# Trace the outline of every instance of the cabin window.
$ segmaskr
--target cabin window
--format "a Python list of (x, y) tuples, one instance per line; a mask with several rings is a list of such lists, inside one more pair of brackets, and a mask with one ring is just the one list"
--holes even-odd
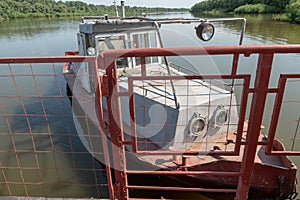
[(125, 47), (125, 36), (108, 36), (106, 37), (98, 37), (98, 43), (97, 48), (100, 50), (117, 49), (124, 49)]
[[(113, 35), (97, 35), (96, 38), (97, 43), (96, 48), (97, 52), (105, 50), (114, 49), (137, 48), (156, 48), (161, 46), (158, 39), (157, 32), (151, 29), (152, 30), (147, 30), (135, 32), (129, 32), (121, 34), (121, 33)], [(141, 59), (138, 57), (134, 58), (118, 58), (117, 61), (118, 68), (130, 68), (135, 67), (141, 64)], [(147, 57), (146, 60), (146, 64), (155, 63), (161, 63), (162, 58), (158, 57)]]
[[(134, 48), (156, 48), (161, 46), (158, 43), (157, 36), (155, 31), (146, 31), (148, 32), (143, 32), (133, 33), (131, 39), (131, 47)], [(158, 57), (147, 57), (146, 60), (146, 64), (155, 63), (159, 62), (159, 61)], [(134, 65), (140, 65), (141, 63), (141, 62), (140, 58), (136, 57), (134, 60)]]
[[(103, 36), (97, 37), (97, 50), (100, 51), (112, 49), (125, 49), (126, 47), (126, 39), (125, 35), (115, 35), (111, 36)], [(128, 67), (128, 59), (126, 58), (118, 58), (117, 60), (117, 64), (118, 68), (123, 68)]]

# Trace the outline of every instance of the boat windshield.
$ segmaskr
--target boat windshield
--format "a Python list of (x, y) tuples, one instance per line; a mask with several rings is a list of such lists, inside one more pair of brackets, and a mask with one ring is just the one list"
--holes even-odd
[[(156, 31), (152, 29), (153, 30), (135, 31), (127, 32), (123, 33), (107, 35), (96, 35), (96, 49), (98, 53), (104, 50), (115, 49), (124, 49), (147, 48), (154, 48), (161, 47), (158, 41), (158, 36)], [(139, 57), (135, 58), (121, 58), (117, 59), (118, 68), (128, 68), (126, 67), (133, 68), (138, 66), (142, 63)], [(146, 64), (156, 63), (160, 63), (162, 59), (158, 57), (146, 57)]]
[(100, 36), (96, 39), (98, 39), (97, 45), (97, 49), (101, 51), (111, 49), (124, 49), (125, 47), (125, 36), (123, 35), (112, 35), (108, 36)]
[[(99, 36), (97, 37), (97, 41), (98, 41), (96, 45), (97, 52), (104, 51), (102, 50), (117, 49), (125, 49), (126, 47), (126, 35), (110, 35), (108, 36)], [(118, 68), (124, 68), (128, 66), (129, 65), (128, 60), (129, 59), (123, 58), (118, 58), (117, 61)]]

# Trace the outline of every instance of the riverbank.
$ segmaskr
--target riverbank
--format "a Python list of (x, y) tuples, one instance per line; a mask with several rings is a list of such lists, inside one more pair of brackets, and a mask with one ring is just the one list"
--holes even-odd
[[(32, 18), (41, 18), (68, 17), (85, 16), (89, 16), (93, 15), (102, 16), (106, 14), (111, 15), (115, 15), (115, 6), (111, 5), (110, 6), (89, 4), (79, 1), (64, 1), (46, 0), (29, 0), (25, 1), (11, 0), (0, 0), (0, 19)], [(145, 7), (135, 7), (126, 6), (126, 14), (129, 16), (137, 16), (143, 13), (153, 13), (176, 12), (186, 12), (190, 9), (182, 8), (173, 8), (153, 7), (149, 8)], [(121, 9), (118, 5), (118, 7), (119, 13)]]
[(237, 0), (228, 1), (226, 0), (215, 1), (211, 0), (206, 0), (196, 4), (191, 8), (191, 12), (195, 15), (199, 13), (204, 14), (212, 14), (219, 15), (231, 13), (240, 14), (273, 14), (275, 20), (283, 21), (293, 23), (300, 23), (300, 0), (293, 0), (281, 1), (277, 0), (271, 1), (267, 3), (264, 1), (258, 1), (260, 0), (253, 1), (251, 0), (246, 2)]
[[(11, 195), (36, 196), (51, 195), (57, 197), (73, 197), (82, 198), (96, 196), (98, 190), (102, 196), (106, 194), (103, 187), (100, 183), (95, 187), (88, 181), (95, 180), (94, 173), (97, 173), (97, 180), (105, 180), (102, 175), (102, 169), (96, 161), (95, 165), (88, 153), (77, 154), (70, 154), (71, 150), (77, 152), (82, 151), (84, 147), (77, 136), (72, 118), (67, 120), (63, 118), (68, 112), (62, 106), (69, 106), (69, 99), (59, 98), (36, 98), (25, 98), (21, 101), (33, 101), (31, 105), (25, 108), (31, 111), (29, 115), (43, 113), (39, 106), (41, 99), (47, 106), (48, 117), (30, 117), (31, 132), (33, 132), (34, 141), (38, 141), (39, 150), (43, 148), (50, 151), (29, 151), (18, 153), (22, 167), (29, 166), (23, 172), (24, 176), (37, 185), (26, 185), (28, 193), (24, 192), (24, 186), (20, 187), (16, 184), (10, 184)], [(40, 18), (30, 19), (24, 18), (0, 22), (0, 43), (2, 48), (1, 57), (23, 56), (63, 56), (65, 51), (78, 49), (76, 35), (80, 18), (73, 19), (55, 18)], [(300, 26), (286, 23), (281, 23), (271, 20), (272, 15), (247, 15), (247, 26), (245, 34), (245, 45), (252, 44), (283, 43), (300, 43)], [(238, 35), (241, 25), (237, 22), (216, 23), (216, 37), (205, 45), (234, 45), (238, 43)], [(16, 82), (23, 83), (22, 88), (28, 89), (30, 93), (23, 93), (28, 95), (33, 93), (31, 84), (34, 88), (34, 80), (41, 84), (49, 85), (49, 91), (53, 96), (53, 92), (60, 92), (53, 89), (58, 83), (62, 84), (60, 88), (64, 90), (65, 86), (59, 77), (41, 82), (41, 76), (37, 76), (33, 79), (26, 78), (21, 82), (18, 75), (22, 72), (32, 72), (26, 70), (25, 65), (20, 65), (18, 70), (12, 72), (16, 74)], [(165, 33), (173, 33), (168, 30), (175, 30), (177, 34), (167, 34), (165, 41), (169, 42), (164, 46), (180, 45), (183, 40), (185, 44), (188, 38), (196, 37), (194, 28), (180, 29), (178, 25), (169, 26)], [(300, 55), (296, 55), (276, 57), (277, 62), (282, 63), (283, 67), (276, 66), (274, 75), (291, 74), (298, 70), (300, 59)], [(14, 121), (13, 127), (19, 127), (18, 132), (15, 136), (19, 138), (20, 149), (31, 150), (33, 144), (30, 137), (24, 138), (24, 133), (28, 128), (28, 122), (17, 116), (7, 118)], [(33, 69), (36, 74), (52, 74), (58, 65), (54, 64), (50, 66), (39, 66), (33, 65)], [(8, 98), (6, 103), (13, 106), (9, 112), (24, 113), (18, 98)], [(212, 56), (222, 73), (227, 66), (223, 59), (231, 60), (232, 56), (224, 57)], [(12, 87), (2, 87), (3, 94), (14, 95), (15, 88), (11, 79), (2, 79)], [(254, 58), (253, 63), (247, 64), (241, 63), (243, 72), (255, 73), (255, 67), (257, 63)], [(2, 168), (8, 178), (19, 181), (19, 175), (13, 170)], [(5, 155), (7, 159), (1, 159), (3, 167), (8, 161), (15, 163), (16, 152), (10, 151), (12, 153)], [(284, 116), (288, 116), (292, 113), (298, 117), (300, 113), (296, 101), (295, 106), (289, 107)], [(282, 134), (279, 138), (284, 138), (287, 133), (295, 131), (295, 127), (284, 123)], [(4, 133), (8, 133), (5, 118), (0, 127), (0, 132), (3, 136), (1, 140), (3, 144)], [(266, 116), (272, 116), (273, 94), (266, 105), (270, 105)], [(293, 95), (299, 95), (297, 86), (290, 89), (290, 95), (288, 99), (295, 99)], [(198, 66), (202, 59), (187, 62), (183, 57), (183, 63), (191, 62), (194, 66)], [(40, 160), (38, 170), (34, 171), (30, 167), (36, 167), (36, 161), (37, 155)], [(156, 18), (166, 18), (179, 17), (178, 15), (163, 15)], [(188, 13), (179, 15), (183, 17), (188, 18), (194, 17)], [(54, 118), (50, 113), (59, 113), (62, 117)], [(300, 160), (293, 157), (295, 163), (300, 167)], [(49, 136), (54, 139), (54, 147), (50, 144)], [(49, 120), (51, 127), (45, 126), (45, 120)], [(54, 158), (58, 159), (59, 166), (55, 167)], [(8, 142), (2, 149), (11, 149)], [(185, 196), (196, 200), (199, 196)], [(182, 31), (189, 37), (180, 37)], [(268, 127), (268, 117), (263, 124)], [(49, 107), (49, 102), (55, 102), (54, 106)], [(42, 176), (43, 184), (40, 184), (40, 172)], [(0, 189), (0, 195), (9, 194), (1, 191), (1, 184)], [(224, 41), (224, 35), (231, 38)], [(241, 56), (240, 62), (244, 61), (245, 57)], [(284, 140), (288, 146), (290, 140)], [(72, 168), (76, 160), (76, 169)], [(11, 72), (2, 71), (4, 75)], [(273, 83), (272, 87), (276, 87), (277, 83)], [(191, 44), (198, 44), (191, 40)], [(51, 133), (47, 133), (50, 127)], [(11, 140), (9, 134), (7, 139)], [(255, 54), (250, 57), (255, 58)], [(7, 187), (2, 187), (6, 191)]]

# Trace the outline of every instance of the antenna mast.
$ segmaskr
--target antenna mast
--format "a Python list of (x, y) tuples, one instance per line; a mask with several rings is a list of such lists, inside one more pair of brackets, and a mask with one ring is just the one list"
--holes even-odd
[(125, 1), (123, 0), (121, 0), (121, 6), (122, 18), (125, 18)]
[(114, 4), (116, 16), (119, 17), (118, 10), (116, 3), (116, 0), (113, 1)]

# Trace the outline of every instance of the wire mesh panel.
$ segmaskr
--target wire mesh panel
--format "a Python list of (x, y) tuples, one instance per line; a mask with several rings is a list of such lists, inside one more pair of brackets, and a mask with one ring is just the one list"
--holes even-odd
[[(93, 122), (89, 121), (85, 113), (79, 112), (73, 112), (71, 105), (76, 102), (67, 86), (63, 71), (64, 62), (51, 59), (43, 58), (42, 64), (34, 58), (21, 61), (14, 61), (19, 63), (0, 64), (0, 79), (1, 83), (0, 94), (0, 196), (12, 197), (17, 196), (23, 197), (85, 198), (104, 198), (109, 196), (108, 191), (105, 168), (93, 157), (84, 144), (81, 134), (86, 133), (90, 136), (91, 140), (100, 144), (101, 142), (97, 129), (92, 127)], [(91, 63), (92, 60), (80, 63), (71, 58), (62, 58), (67, 62), (72, 62), (74, 66)], [(104, 155), (101, 147), (93, 150), (95, 154)], [(68, 73), (69, 78), (75, 74)]]
[[(104, 52), (98, 56), (100, 65), (106, 69), (108, 94), (107, 94), (109, 122), (113, 122), (109, 127), (111, 136), (120, 150), (115, 159), (120, 159), (121, 173), (116, 177), (121, 191), (120, 198), (127, 198), (136, 190), (156, 190), (187, 191), (236, 193), (236, 199), (246, 199), (250, 190), (253, 197), (266, 197), (276, 196), (275, 191), (277, 187), (282, 188), (280, 196), (286, 196), (294, 192), (295, 175), (296, 169), (286, 157), (270, 157), (265, 154), (267, 138), (261, 134), (261, 128), (264, 110), (268, 93), (277, 93), (276, 89), (269, 89), (269, 81), (272, 69), (274, 53), (288, 53), (299, 51), (298, 46), (271, 46), (228, 47), (204, 47), (205, 51), (201, 48), (137, 49), (131, 50), (117, 50)], [(229, 75), (215, 75), (211, 76), (189, 75), (169, 69), (168, 62), (158, 64), (159, 68), (147, 61), (146, 57), (153, 56), (169, 56), (198, 55), (208, 55), (233, 54), (232, 70)], [(247, 58), (252, 54), (259, 54), (257, 58), (256, 75), (252, 80), (254, 86), (250, 89), (250, 76), (246, 73), (242, 75), (237, 75), (238, 63), (238, 54), (244, 54)], [(113, 60), (119, 57), (136, 57), (140, 56), (141, 63), (134, 68), (118, 69), (118, 63)], [(139, 183), (132, 182), (127, 175), (158, 175), (162, 180), (155, 184)], [(162, 185), (163, 177), (170, 178), (170, 186)], [(246, 120), (246, 104), (250, 107), (249, 122)], [(289, 181), (282, 181), (278, 184), (280, 176)], [(247, 102), (250, 92), (252, 96), (251, 101)], [(258, 193), (252, 191), (265, 191)]]
[[(159, 65), (165, 69), (161, 71), (152, 66), (147, 72), (147, 56), (170, 56), (203, 54), (203, 49), (198, 48), (150, 49), (138, 49), (131, 52), (120, 50), (113, 50), (105, 52), (97, 57), (85, 57), (17, 58), (0, 59), (0, 81), (5, 84), (0, 89), (0, 195), (6, 197), (20, 196), (28, 198), (36, 197), (75, 198), (98, 198), (125, 199), (131, 197), (140, 197), (139, 191), (144, 191), (141, 196), (152, 196), (147, 191), (152, 189), (160, 198), (161, 191), (221, 193), (235, 193), (237, 199), (246, 199), (249, 192), (255, 197), (286, 197), (294, 193), (296, 167), (284, 156), (269, 156), (264, 153), (300, 154), (295, 145), (298, 141), (299, 123), (298, 109), (291, 115), (285, 116), (285, 106), (298, 108), (298, 95), (287, 98), (285, 93), (292, 93), (300, 79), (299, 74), (281, 75), (278, 88), (269, 88), (269, 81), (274, 53), (300, 52), (299, 46), (267, 46), (231, 47), (205, 47), (207, 54), (245, 54), (258, 53), (257, 71), (253, 88), (249, 88), (250, 82), (250, 74), (236, 74), (238, 59), (235, 55), (231, 74), (223, 75), (188, 75), (166, 69), (166, 62)], [(276, 94), (274, 111), (268, 137), (263, 137), (260, 131), (268, 93)], [(290, 141), (288, 147), (292, 151), (285, 151), (275, 140), (276, 127), (282, 124), (295, 127), (291, 138), (284, 137), (282, 141)], [(115, 60), (121, 55), (125, 57), (140, 57), (140, 66), (133, 69), (118, 69)], [(249, 124), (245, 119), (247, 103), (250, 107)], [(251, 103), (248, 102), (249, 93), (252, 93)]]
[[(227, 153), (237, 154), (235, 145), (240, 145), (240, 141), (245, 124), (242, 116), (246, 108), (247, 97), (244, 93), (248, 91), (250, 77), (246, 75), (244, 76), (229, 76), (169, 76), (129, 77), (127, 81), (121, 80), (121, 90), (128, 90), (129, 97), (121, 100), (124, 127), (127, 127), (129, 135), (133, 135), (136, 140), (133, 142), (136, 146), (136, 152), (148, 151), (147, 153), (155, 152), (156, 155), (160, 151), (180, 154), (193, 152), (196, 155), (205, 155), (211, 153), (218, 154)], [(170, 85), (172, 80), (176, 93), (179, 108), (176, 106)], [(236, 96), (233, 87), (241, 91), (238, 98), (243, 100), (239, 103), (236, 102)], [(133, 119), (130, 117), (130, 113), (135, 115)], [(129, 105), (129, 98), (133, 103)]]
[(286, 74), (280, 76), (278, 87), (278, 92), (276, 96), (273, 114), (272, 117), (272, 122), (270, 126), (269, 137), (270, 140), (268, 148), (268, 153), (277, 154), (300, 155), (299, 142), (300, 117), (299, 113), (300, 113), (299, 107), (300, 99), (299, 93), (296, 91), (299, 86), (300, 82), (300, 74)]

